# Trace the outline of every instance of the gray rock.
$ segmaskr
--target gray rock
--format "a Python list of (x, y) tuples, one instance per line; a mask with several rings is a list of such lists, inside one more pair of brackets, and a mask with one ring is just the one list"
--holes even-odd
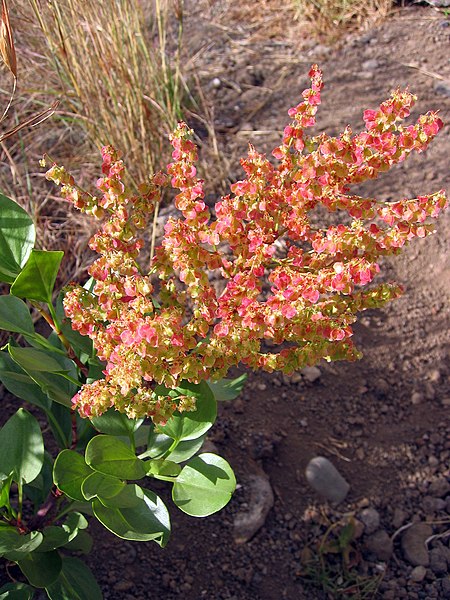
[(370, 71), (375, 71), (379, 66), (379, 62), (375, 59), (370, 59), (368, 60), (363, 62), (361, 66), (363, 70)]
[(388, 561), (391, 557), (393, 553), (393, 541), (385, 530), (380, 530), (367, 537), (365, 542), (367, 549), (371, 552), (376, 556), (378, 560), (384, 561)]
[(442, 590), (442, 598), (449, 599), (450, 599), (450, 578), (445, 578), (441, 580)]
[(263, 525), (274, 502), (274, 495), (268, 477), (264, 474), (257, 474), (249, 477), (246, 485), (250, 487), (250, 493), (249, 510), (239, 512), (235, 515), (233, 524), (234, 530), (233, 534), (235, 543), (240, 544), (244, 543), (250, 540)]
[(405, 559), (414, 566), (429, 566), (429, 554), (425, 544), (426, 539), (432, 535), (432, 530), (431, 526), (424, 522), (420, 522), (414, 524), (403, 533), (401, 540), (401, 545)]
[(406, 520), (408, 516), (408, 514), (404, 511), (399, 508), (395, 508), (392, 521), (393, 526), (398, 529), (399, 528), (403, 525)]
[(312, 459), (308, 464), (306, 470), (306, 477), (308, 482), (316, 492), (331, 502), (340, 503), (345, 499), (350, 487), (348, 483), (342, 476), (331, 462), (325, 457), (318, 456)]
[(429, 495), (434, 496), (440, 498), (447, 496), (450, 492), (450, 484), (445, 477), (440, 477), (432, 482), (429, 487), (428, 490)]
[(426, 571), (427, 571), (425, 567), (421, 565), (415, 567), (412, 571), (410, 575), (410, 579), (415, 582), (418, 583), (422, 582), (426, 575)]
[(435, 83), (434, 88), (435, 92), (441, 95), (445, 96), (450, 97), (450, 82), (446, 81), (439, 81)]
[(305, 380), (311, 383), (315, 382), (317, 380), (321, 377), (321, 372), (319, 368), (314, 366), (307, 366), (302, 369), (301, 372), (302, 375)]
[(375, 509), (371, 508), (367, 508), (362, 510), (359, 516), (360, 520), (364, 523), (365, 529), (365, 533), (369, 535), (375, 532), (379, 528), (380, 524), (380, 514)]
[(431, 569), (435, 575), (443, 575), (447, 573), (447, 560), (445, 555), (438, 546), (431, 550), (429, 554), (429, 558), (430, 560), (429, 565)]
[(446, 509), (446, 502), (442, 498), (438, 498), (430, 496), (424, 496), (422, 502), (422, 506), (425, 513), (431, 515)]

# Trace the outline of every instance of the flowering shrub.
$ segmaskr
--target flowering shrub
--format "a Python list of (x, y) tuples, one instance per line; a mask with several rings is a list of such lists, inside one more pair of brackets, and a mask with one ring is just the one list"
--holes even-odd
[[(303, 92), (303, 101), (288, 112), (293, 121), (284, 130), (282, 143), (272, 152), (276, 165), (250, 145), (248, 156), (241, 161), (247, 177), (231, 186), (231, 194), (217, 202), (213, 216), (204, 201), (203, 183), (196, 170), (197, 151), (187, 126), (181, 122), (171, 138), (173, 160), (165, 173), (156, 173), (136, 197), (122, 184), (124, 165), (112, 147), (103, 148), (103, 176), (96, 184), (102, 195), (94, 196), (81, 189), (64, 169), (53, 164), (46, 176), (62, 186), (62, 196), (80, 210), (106, 220), (89, 244), (100, 256), (88, 271), (95, 281), (91, 290), (74, 284), (66, 294), (63, 307), (75, 330), (91, 338), (100, 360), (105, 362), (104, 378), (85, 384), (72, 400), (82, 416), (97, 416), (112, 407), (132, 417), (151, 416), (156, 423), (166, 421), (177, 407), (178, 411), (195, 409), (192, 399), (181, 396), (176, 402), (167, 392), (184, 381), (195, 383), (222, 378), (231, 366), (241, 363), (254, 369), (292, 371), (322, 360), (354, 360), (360, 356), (352, 342), (352, 326), (359, 311), (379, 306), (401, 294), (400, 285), (381, 283), (367, 287), (379, 270), (378, 260), (383, 256), (397, 253), (411, 238), (427, 236), (434, 229), (428, 218), (437, 216), (447, 203), (444, 192), (391, 202), (383, 202), (350, 194), (350, 186), (371, 179), (407, 158), (414, 151), (423, 152), (443, 125), (435, 111), (422, 115), (414, 125), (402, 125), (416, 99), (410, 92), (397, 90), (378, 109), (364, 111), (365, 130), (355, 136), (348, 126), (339, 137), (306, 135), (306, 129), (313, 126), (323, 84), (321, 71), (315, 65), (310, 70), (311, 87)], [(167, 220), (164, 237), (147, 270), (137, 262), (143, 243), (141, 238), (164, 191), (169, 186), (178, 191), (174, 203), (182, 216)], [(311, 224), (311, 211), (320, 206), (343, 215), (341, 224), (319, 228)], [(219, 293), (209, 275), (218, 270), (224, 285)], [(271, 342), (271, 352), (264, 352), (263, 342)]]

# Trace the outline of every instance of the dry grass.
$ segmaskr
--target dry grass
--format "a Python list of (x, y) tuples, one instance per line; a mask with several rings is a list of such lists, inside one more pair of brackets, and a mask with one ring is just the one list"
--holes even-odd
[(387, 17), (394, 4), (393, 0), (292, 0), (297, 12), (297, 16), (300, 21), (305, 21), (316, 35), (329, 41), (337, 40), (345, 31), (370, 27), (375, 23)]
[(131, 0), (54, 0), (50, 3), (39, 0), (27, 0), (42, 35), (34, 40), (40, 43), (35, 52), (43, 57), (35, 63), (42, 76), (47, 76), (47, 91), (63, 97), (62, 101), (67, 117), (74, 117), (96, 147), (110, 143), (122, 152), (134, 181), (138, 183), (144, 180), (164, 163), (167, 135), (182, 116), (187, 89), (180, 71), (180, 52), (182, 25), (182, 1), (173, 3), (156, 0), (149, 5)]

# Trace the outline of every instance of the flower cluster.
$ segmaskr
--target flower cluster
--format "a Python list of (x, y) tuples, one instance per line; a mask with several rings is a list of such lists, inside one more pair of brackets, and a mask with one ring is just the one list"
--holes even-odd
[[(172, 398), (163, 394), (157, 384), (172, 389), (184, 379), (192, 382), (223, 377), (231, 366), (241, 363), (253, 369), (278, 370), (288, 373), (321, 360), (356, 359), (359, 355), (352, 342), (352, 326), (359, 311), (382, 305), (402, 293), (399, 285), (382, 283), (366, 287), (379, 271), (379, 257), (398, 252), (411, 238), (427, 236), (433, 229), (429, 221), (448, 204), (443, 191), (409, 200), (386, 202), (351, 195), (349, 186), (373, 178), (406, 158), (413, 151), (422, 152), (443, 125), (435, 112), (421, 116), (413, 126), (401, 125), (416, 98), (407, 91), (396, 90), (378, 109), (364, 111), (365, 130), (355, 136), (348, 126), (339, 137), (305, 135), (305, 130), (314, 125), (323, 85), (321, 71), (314, 65), (310, 71), (311, 87), (303, 92), (303, 101), (288, 112), (293, 121), (285, 128), (281, 144), (273, 151), (273, 162), (250, 146), (248, 155), (241, 163), (247, 177), (231, 186), (231, 194), (220, 199), (212, 215), (204, 201), (203, 181), (196, 176), (197, 151), (186, 125), (182, 122), (171, 137), (173, 161), (165, 174), (154, 175), (139, 195), (131, 195), (122, 182), (123, 163), (111, 148), (103, 148), (103, 176), (96, 185), (102, 194), (99, 198), (80, 190), (66, 172), (55, 165), (46, 176), (63, 184), (62, 195), (79, 209), (99, 217), (109, 216), (89, 245), (101, 256), (88, 270), (96, 282), (92, 292), (75, 285), (65, 296), (64, 307), (74, 329), (92, 339), (99, 357), (106, 364), (104, 379), (85, 385), (73, 400), (82, 416), (99, 415), (111, 406), (132, 416), (151, 415), (156, 421), (166, 419), (176, 407)], [(182, 215), (167, 221), (163, 240), (147, 271), (136, 260), (143, 243), (141, 236), (165, 187), (176, 189), (175, 205)], [(311, 223), (310, 212), (319, 206), (343, 216), (339, 224), (317, 229)], [(216, 285), (217, 275), (222, 280), (221, 292)]]

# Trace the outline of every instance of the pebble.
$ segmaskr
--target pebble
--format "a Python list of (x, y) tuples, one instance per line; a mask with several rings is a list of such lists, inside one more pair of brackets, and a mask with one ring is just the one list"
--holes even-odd
[(442, 597), (446, 599), (450, 599), (450, 578), (444, 578), (441, 583), (442, 587)]
[(411, 397), (411, 403), (414, 405), (418, 405), (424, 402), (424, 397), (422, 393), (418, 392), (414, 392)]
[(425, 513), (430, 515), (436, 513), (445, 509), (446, 507), (446, 502), (442, 498), (438, 498), (430, 496), (424, 496), (422, 502), (422, 506)]
[(325, 457), (318, 456), (312, 459), (308, 464), (306, 468), (306, 479), (313, 489), (319, 494), (331, 502), (339, 503), (343, 501), (347, 495), (350, 488), (349, 484), (342, 476), (333, 464)]
[(302, 369), (301, 372), (302, 375), (305, 380), (311, 383), (313, 383), (321, 377), (321, 372), (319, 368), (314, 366), (307, 366)]
[(445, 556), (441, 549), (438, 547), (432, 549), (429, 554), (429, 566), (433, 573), (438, 576), (443, 575), (447, 573), (447, 561)]
[(426, 539), (432, 535), (432, 530), (431, 526), (423, 522), (418, 522), (407, 529), (403, 534), (401, 540), (401, 545), (405, 559), (414, 566), (429, 566), (429, 555), (425, 543)]
[(412, 571), (410, 575), (411, 580), (417, 583), (418, 583), (422, 582), (426, 575), (426, 571), (427, 571), (425, 567), (421, 565), (415, 567)]
[(384, 561), (388, 561), (391, 557), (393, 553), (393, 541), (385, 530), (379, 530), (374, 533), (366, 538), (365, 542), (367, 549), (371, 552), (376, 556), (378, 560)]
[(445, 477), (441, 477), (432, 481), (428, 489), (428, 493), (433, 496), (440, 498), (442, 498), (450, 494), (450, 484)]
[(220, 88), (222, 84), (220, 78), (216, 77), (211, 82), (212, 87), (216, 89)]
[(367, 508), (362, 510), (359, 516), (360, 519), (363, 523), (365, 527), (365, 533), (369, 535), (375, 532), (379, 528), (380, 524), (380, 515), (377, 510), (371, 508)]
[(368, 60), (363, 62), (361, 66), (363, 70), (370, 71), (375, 71), (379, 66), (379, 62), (375, 59), (370, 59)]
[(250, 489), (250, 495), (249, 510), (241, 511), (235, 515), (233, 525), (234, 531), (233, 536), (236, 544), (243, 544), (250, 540), (264, 524), (268, 514), (274, 503), (274, 495), (267, 475), (263, 474), (256, 474), (249, 477), (247, 484)]
[(403, 525), (406, 520), (408, 516), (408, 514), (404, 511), (398, 508), (396, 508), (393, 515), (392, 522), (393, 526), (398, 529), (399, 528)]

